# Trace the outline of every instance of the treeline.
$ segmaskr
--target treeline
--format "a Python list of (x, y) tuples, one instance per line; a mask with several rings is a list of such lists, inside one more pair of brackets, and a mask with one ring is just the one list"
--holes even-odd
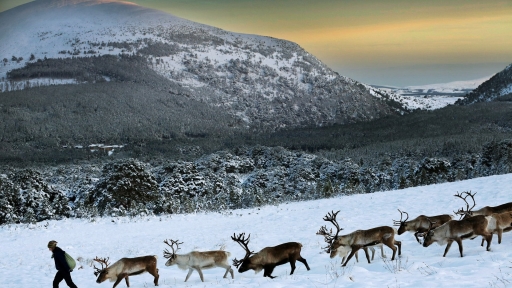
[[(59, 78), (71, 78), (81, 82), (103, 82), (107, 79), (111, 81), (145, 83), (153, 77), (161, 78), (159, 75), (147, 68), (147, 60), (145, 57), (123, 54), (118, 55), (106, 55), (100, 56), (47, 59), (43, 60), (39, 59), (35, 62), (28, 62), (24, 67), (12, 70), (7, 73), (7, 78), (11, 80), (23, 80), (42, 77)], [(147, 73), (137, 74), (142, 70)]]
[(150, 163), (132, 159), (114, 161), (104, 164), (63, 165), (25, 169), (9, 168), (0, 172), (0, 224), (17, 223), (27, 223), (67, 217), (88, 218), (107, 215), (128, 216), (155, 214), (189, 213), (203, 211), (215, 211), (271, 205), (292, 201), (310, 200), (357, 193), (368, 193), (475, 178), (512, 172), (512, 139), (484, 144), (477, 153), (465, 153), (450, 157), (425, 157), (421, 159), (410, 157), (387, 157), (374, 164), (362, 163), (354, 159), (333, 160), (303, 152), (292, 151), (277, 147), (253, 146), (221, 151), (198, 158), (193, 161), (170, 161), (164, 158)]
[[(427, 157), (453, 157), (467, 153), (477, 153), (485, 143), (512, 138), (512, 114), (509, 113), (512, 103), (507, 101), (484, 103), (466, 106), (451, 106), (433, 111), (417, 111), (409, 115), (386, 117), (369, 122), (305, 129), (284, 130), (274, 133), (250, 133), (238, 128), (241, 124), (232, 118), (215, 109), (194, 101), (188, 101), (188, 97), (165, 93), (148, 93), (136, 85), (126, 84), (104, 83), (99, 85), (86, 87), (87, 97), (83, 96), (77, 86), (53, 87), (41, 88), (48, 91), (32, 101), (22, 101), (24, 105), (3, 106), (0, 120), (5, 130), (0, 130), (0, 159), (4, 164), (29, 166), (35, 163), (72, 163), (76, 161), (106, 161), (130, 157), (150, 161), (161, 158), (177, 160), (194, 160), (202, 155), (225, 149), (234, 149), (238, 147), (260, 145), (273, 147), (280, 146), (290, 150), (313, 153), (335, 161), (349, 157), (363, 163), (376, 163), (387, 157), (410, 157), (416, 159)], [(104, 154), (93, 154), (84, 149), (63, 149), (62, 146), (87, 145), (92, 143), (125, 144), (125, 148), (108, 157)], [(140, 98), (126, 97), (122, 106), (113, 113), (112, 103), (105, 100), (112, 96), (123, 100), (123, 95), (105, 92), (101, 85), (121, 85), (113, 90), (137, 91), (146, 96)], [(139, 101), (144, 101), (153, 97), (161, 97), (158, 102), (166, 105), (151, 106), (147, 111)], [(61, 126), (55, 125), (55, 116), (66, 119)], [(141, 112), (134, 115), (123, 111), (130, 111), (131, 107), (137, 107)], [(20, 90), (19, 96), (10, 100), (31, 96)], [(68, 91), (72, 96), (59, 96), (62, 91)], [(96, 104), (90, 109), (90, 102)], [(23, 117), (29, 121), (19, 121)]]

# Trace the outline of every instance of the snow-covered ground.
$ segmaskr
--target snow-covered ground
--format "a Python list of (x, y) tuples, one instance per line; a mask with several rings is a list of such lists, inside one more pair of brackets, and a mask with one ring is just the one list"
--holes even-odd
[[(338, 220), (345, 233), (382, 225), (392, 225), (394, 219), (400, 219), (398, 209), (409, 212), (411, 219), (420, 214), (434, 215), (453, 212), (462, 206), (462, 200), (452, 197), (455, 193), (465, 191), (476, 192), (476, 208), (487, 205), (495, 205), (511, 201), (510, 190), (512, 174), (413, 188), (401, 190), (339, 197), (331, 199), (294, 203), (218, 213), (214, 213), (128, 218), (105, 218), (52, 221), (28, 225), (9, 225), (0, 227), (0, 245), (2, 252), (0, 259), (0, 271), (1, 287), (49, 287), (56, 271), (50, 253), (46, 247), (49, 240), (57, 240), (60, 247), (80, 261), (72, 276), (78, 287), (112, 287), (112, 283), (96, 284), (91, 261), (95, 257), (110, 257), (111, 264), (121, 257), (134, 257), (144, 255), (158, 255), (158, 267), (160, 271), (160, 287), (504, 287), (512, 285), (512, 233), (504, 234), (503, 243), (499, 246), (495, 236), (489, 253), (480, 244), (480, 238), (464, 241), (464, 258), (459, 257), (457, 245), (453, 245), (446, 258), (441, 257), (445, 248), (434, 244), (426, 249), (418, 244), (411, 233), (395, 237), (402, 242), (402, 255), (398, 260), (390, 261), (391, 250), (385, 247), (386, 259), (376, 255), (376, 259), (369, 265), (364, 259), (364, 254), (360, 253), (361, 262), (356, 263), (354, 258), (344, 270), (340, 266), (340, 258), (331, 259), (322, 249), (324, 245), (323, 237), (315, 235), (321, 225), (328, 224), (321, 219), (327, 212), (340, 210)], [(255, 274), (251, 271), (241, 274), (235, 271), (235, 279), (223, 279), (224, 270), (218, 268), (204, 271), (205, 283), (201, 282), (196, 271), (185, 284), (186, 271), (164, 266), (163, 250), (167, 247), (162, 241), (171, 238), (183, 241), (180, 252), (185, 253), (192, 250), (211, 250), (223, 247), (232, 253), (231, 258), (240, 258), (244, 256), (242, 248), (230, 239), (231, 234), (240, 232), (251, 233), (250, 249), (257, 251), (267, 246), (271, 246), (290, 241), (297, 241), (303, 243), (302, 254), (312, 268), (308, 272), (299, 261), (294, 275), (289, 275), (290, 268), (289, 264), (276, 267), (273, 274), (275, 279), (264, 278), (263, 273)], [(153, 276), (146, 274), (130, 277), (131, 287), (153, 287)], [(126, 287), (124, 281), (117, 287)]]

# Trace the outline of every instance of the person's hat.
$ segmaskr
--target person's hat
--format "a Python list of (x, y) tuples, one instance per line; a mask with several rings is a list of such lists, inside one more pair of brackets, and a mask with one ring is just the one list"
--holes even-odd
[(51, 240), (50, 242), (49, 240), (48, 247), (49, 248), (55, 248), (57, 245), (57, 241), (53, 240)]

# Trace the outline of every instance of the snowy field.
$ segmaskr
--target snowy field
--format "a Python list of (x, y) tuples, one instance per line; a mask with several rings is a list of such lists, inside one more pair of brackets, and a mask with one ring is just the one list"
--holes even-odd
[[(398, 260), (390, 261), (391, 249), (385, 248), (386, 258), (381, 258), (379, 252), (371, 264), (367, 264), (363, 252), (359, 253), (362, 262), (356, 263), (354, 258), (344, 270), (340, 266), (340, 258), (331, 259), (321, 248), (324, 244), (323, 237), (315, 235), (321, 225), (328, 224), (321, 219), (327, 212), (340, 210), (338, 221), (343, 229), (342, 234), (349, 233), (357, 229), (367, 229), (382, 225), (392, 225), (394, 220), (400, 219), (398, 209), (409, 212), (411, 219), (420, 214), (434, 215), (448, 213), (461, 208), (463, 201), (452, 196), (457, 192), (468, 191), (476, 192), (476, 208), (487, 205), (496, 205), (511, 201), (510, 187), (512, 182), (512, 174), (451, 183), (411, 188), (402, 190), (340, 197), (331, 199), (294, 203), (221, 213), (214, 213), (132, 218), (101, 218), (86, 220), (68, 220), (44, 222), (30, 225), (10, 225), (0, 227), (0, 245), (2, 249), (0, 260), (0, 271), (1, 287), (50, 287), (56, 271), (51, 254), (46, 247), (49, 240), (57, 240), (61, 248), (80, 260), (72, 276), (78, 287), (113, 287), (111, 282), (95, 283), (94, 269), (90, 265), (93, 257), (110, 257), (111, 264), (121, 257), (133, 257), (145, 255), (157, 255), (161, 287), (506, 287), (512, 285), (512, 233), (504, 234), (503, 243), (499, 246), (495, 235), (490, 253), (480, 246), (480, 238), (464, 241), (464, 258), (460, 257), (455, 242), (445, 258), (441, 257), (445, 248), (434, 244), (427, 248), (419, 246), (411, 232), (395, 237), (402, 242), (402, 255)], [(297, 241), (303, 243), (302, 254), (312, 268), (309, 272), (299, 261), (294, 275), (289, 275), (290, 268), (289, 264), (276, 267), (273, 273), (275, 279), (264, 278), (262, 272), (255, 274), (251, 271), (241, 274), (235, 271), (235, 279), (223, 279), (224, 270), (220, 268), (204, 270), (205, 282), (201, 282), (195, 271), (187, 283), (183, 282), (187, 272), (164, 265), (163, 250), (167, 247), (162, 241), (169, 238), (182, 240), (180, 253), (186, 253), (192, 250), (213, 250), (223, 247), (232, 253), (231, 258), (241, 258), (245, 255), (241, 247), (230, 239), (231, 234), (240, 232), (251, 233), (250, 249), (255, 251), (289, 241)], [(130, 277), (131, 287), (153, 287), (153, 277), (147, 273)], [(124, 281), (117, 287), (126, 287)], [(67, 287), (63, 281), (59, 287)]]

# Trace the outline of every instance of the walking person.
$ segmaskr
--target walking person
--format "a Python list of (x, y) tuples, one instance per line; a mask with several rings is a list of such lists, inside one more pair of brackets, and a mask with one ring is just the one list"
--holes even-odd
[(78, 288), (73, 282), (71, 278), (71, 274), (72, 270), (69, 266), (66, 260), (65, 256), (65, 252), (61, 248), (57, 247), (57, 243), (54, 239), (48, 243), (49, 250), (53, 253), (52, 257), (54, 260), (56, 269), (58, 270), (55, 276), (53, 283), (53, 288), (58, 288), (61, 281), (64, 280), (69, 287), (74, 288)]

